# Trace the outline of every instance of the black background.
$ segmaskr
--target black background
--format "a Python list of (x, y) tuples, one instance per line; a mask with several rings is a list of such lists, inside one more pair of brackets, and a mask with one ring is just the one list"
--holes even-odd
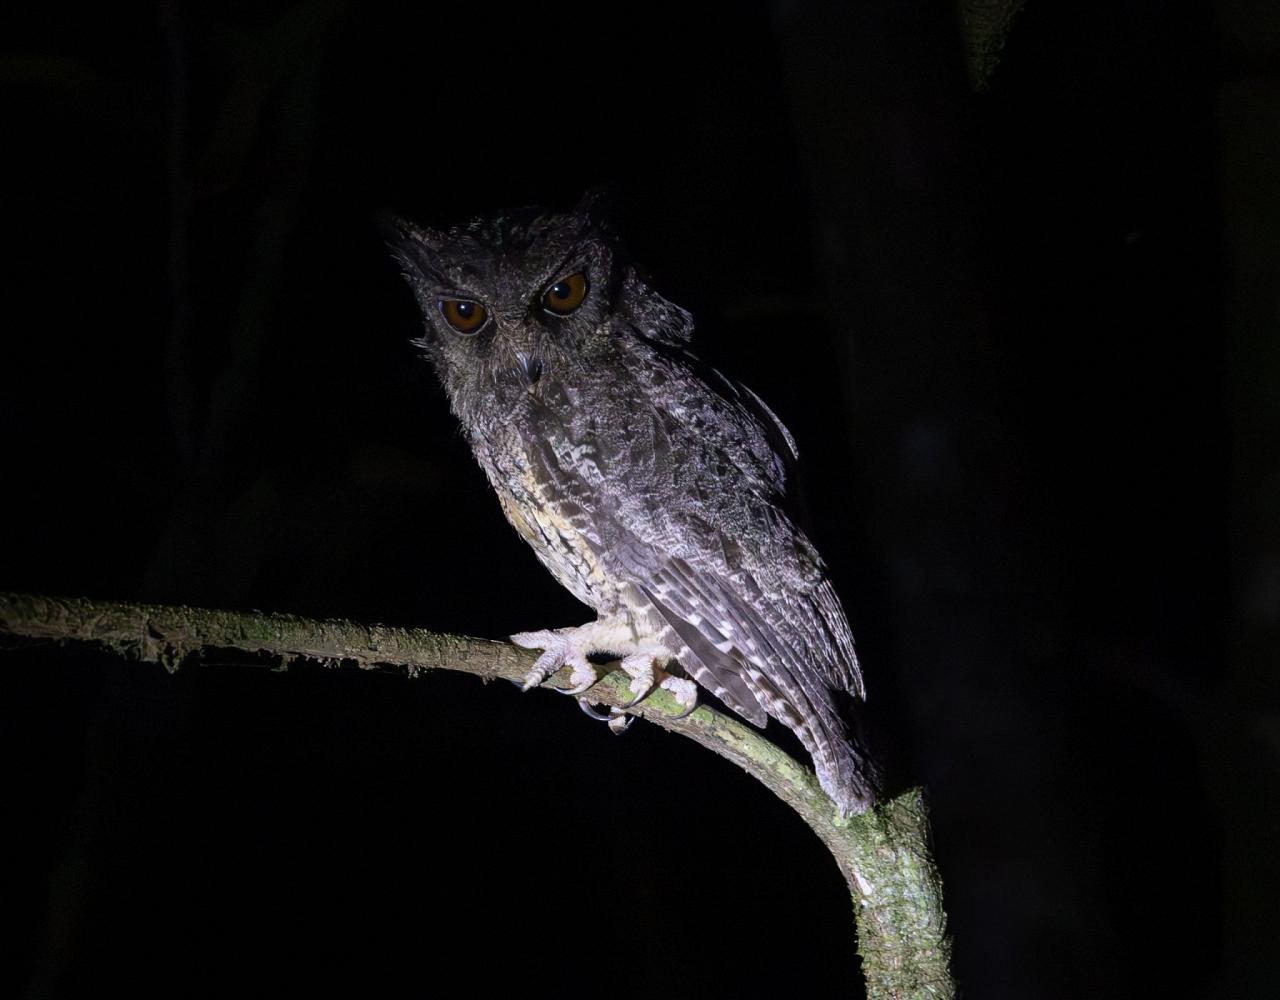
[[(898, 781), (927, 783), (962, 987), (968, 997), (1260, 997), (1280, 988), (1273, 841), (1280, 741), (1277, 429), (1280, 27), (1265, 4), (1029, 3), (988, 93), (970, 93), (953, 8), (939, 1), (501, 9), (307, 1), (46, 8), (4, 37), (5, 356), (0, 368), (5, 486), (0, 588), (338, 616), (492, 636), (586, 620), (505, 524), (426, 367), (409, 345), (419, 319), (370, 222), (388, 207), (435, 225), (522, 203), (570, 207), (588, 187), (609, 186), (618, 227), (665, 295), (695, 311), (699, 352), (765, 397), (800, 439), (816, 535), (850, 612), (870, 687), (869, 721)], [(175, 675), (91, 653), (9, 641), (0, 691), (6, 782), (6, 995), (529, 992), (630, 996), (859, 995), (848, 899), (835, 867), (803, 824), (727, 763), (644, 724), (617, 740), (565, 700), (450, 674), (416, 679), (298, 665), (281, 673), (214, 651)]]

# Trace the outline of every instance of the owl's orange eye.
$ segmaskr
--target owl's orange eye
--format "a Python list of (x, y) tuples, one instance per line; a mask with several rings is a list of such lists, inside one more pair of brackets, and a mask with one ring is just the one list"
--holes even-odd
[(543, 295), (543, 304), (548, 310), (559, 315), (567, 315), (580, 307), (584, 300), (589, 287), (585, 274), (578, 272), (564, 278), (551, 285)]
[(440, 311), (450, 326), (460, 334), (474, 334), (484, 325), (487, 318), (487, 311), (481, 303), (472, 300), (450, 299), (440, 299), (439, 304)]

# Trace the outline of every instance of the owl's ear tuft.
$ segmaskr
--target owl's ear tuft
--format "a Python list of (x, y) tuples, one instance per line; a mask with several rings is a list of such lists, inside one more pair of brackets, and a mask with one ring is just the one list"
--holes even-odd
[(407, 242), (428, 247), (437, 251), (441, 248), (445, 239), (444, 234), (420, 225), (400, 215), (384, 210), (374, 215), (374, 221), (385, 242), (392, 246)]
[(595, 228), (607, 234), (614, 231), (620, 201), (617, 194), (617, 185), (613, 183), (595, 185), (586, 191), (573, 209), (573, 214), (583, 217)]
[(394, 213), (382, 212), (375, 216), (375, 224), (392, 256), (401, 264), (407, 279), (437, 270), (436, 258), (446, 240), (443, 234), (419, 225)]
[[(435, 312), (436, 303), (433, 289), (441, 270), (439, 257), (443, 241), (442, 235), (391, 213), (381, 213), (374, 219), (390, 255), (399, 267), (401, 275), (412, 292), (424, 317), (431, 317)], [(428, 334), (414, 344), (427, 351), (432, 347)], [(426, 329), (432, 329), (429, 321)]]

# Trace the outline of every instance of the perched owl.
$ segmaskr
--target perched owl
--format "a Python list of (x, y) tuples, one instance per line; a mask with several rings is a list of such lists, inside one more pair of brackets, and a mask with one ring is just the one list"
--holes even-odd
[(832, 695), (837, 691), (865, 695), (848, 623), (817, 551), (785, 509), (796, 446), (789, 432), (759, 398), (690, 354), (691, 316), (650, 288), (585, 209), (563, 214), (528, 208), (440, 232), (390, 218), (388, 242), (425, 316), (426, 335), (416, 342), (427, 354), (508, 519), (560, 583), (597, 612), (597, 620), (579, 627), (515, 635), (513, 642), (544, 651), (526, 680), (526, 690), (566, 665), (572, 668), (571, 694), (586, 690), (598, 677), (587, 657), (598, 652), (620, 657), (636, 702), (661, 685), (691, 712), (697, 701), (693, 679), (758, 727), (771, 715), (793, 729), (812, 757), (822, 786), (844, 814), (864, 811), (872, 801), (874, 769), (849, 737)]

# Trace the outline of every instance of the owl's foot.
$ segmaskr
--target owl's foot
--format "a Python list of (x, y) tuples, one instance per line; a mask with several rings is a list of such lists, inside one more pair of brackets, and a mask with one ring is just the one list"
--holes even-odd
[(657, 667), (654, 656), (639, 654), (625, 657), (620, 665), (631, 679), (629, 686), (633, 698), (621, 707), (627, 709), (635, 706), (650, 696), (655, 689), (660, 688), (670, 691), (678, 704), (685, 706), (685, 710), (672, 718), (678, 720), (689, 716), (697, 708), (697, 688), (692, 680), (675, 676)]
[(520, 646), (543, 651), (520, 685), (525, 691), (542, 684), (565, 665), (572, 668), (568, 687), (551, 689), (576, 698), (599, 680), (598, 670), (587, 659), (588, 653), (606, 651), (617, 652), (632, 651), (622, 658), (620, 665), (629, 678), (630, 701), (606, 714), (599, 712), (583, 698), (578, 698), (581, 709), (593, 718), (606, 722), (614, 733), (626, 732), (635, 718), (625, 712), (642, 702), (660, 687), (670, 691), (685, 710), (672, 718), (683, 719), (697, 707), (697, 688), (692, 680), (672, 675), (658, 667), (670, 661), (669, 653), (646, 642), (639, 642), (624, 622), (611, 618), (603, 618), (580, 627), (519, 633), (510, 637), (512, 642)]
[(584, 698), (579, 698), (579, 707), (591, 718), (605, 722), (613, 733), (620, 735), (628, 730), (636, 717), (626, 713), (626, 709), (633, 707), (649, 695), (656, 686), (655, 656), (642, 654), (632, 654), (623, 658), (620, 665), (630, 678), (629, 689), (633, 696), (631, 700), (619, 707), (611, 707), (607, 713), (601, 712), (592, 705)]
[(573, 634), (575, 630), (567, 629), (562, 631), (545, 630), (515, 634), (510, 637), (512, 642), (524, 648), (544, 650), (524, 679), (521, 689), (527, 691), (543, 683), (547, 678), (566, 666), (571, 668), (570, 687), (554, 689), (564, 694), (576, 695), (585, 691), (597, 682), (598, 674)]
[(669, 718), (673, 720), (684, 719), (693, 713), (698, 706), (697, 691), (697, 686), (692, 680), (667, 674), (658, 686), (671, 692), (677, 703), (685, 707), (683, 711)]

